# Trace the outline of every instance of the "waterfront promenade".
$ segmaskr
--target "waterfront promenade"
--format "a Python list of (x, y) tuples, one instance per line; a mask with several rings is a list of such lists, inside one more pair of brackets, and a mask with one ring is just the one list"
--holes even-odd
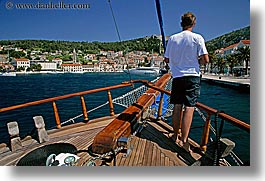
[(244, 84), (250, 85), (250, 77), (238, 77), (222, 75), (217, 75), (203, 74), (202, 77), (204, 79), (209, 79), (219, 81), (229, 82), (233, 83)]
[(202, 81), (206, 81), (205, 82), (218, 84), (224, 86), (238, 89), (243, 90), (249, 91), (250, 89), (250, 77), (238, 77), (223, 75), (219, 75), (203, 74), (202, 77)]

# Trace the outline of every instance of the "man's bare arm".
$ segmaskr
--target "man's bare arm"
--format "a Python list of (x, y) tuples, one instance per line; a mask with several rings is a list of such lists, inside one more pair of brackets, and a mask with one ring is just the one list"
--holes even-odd
[(199, 56), (199, 63), (201, 64), (205, 64), (209, 63), (209, 58), (208, 54), (204, 54), (204, 55)]
[(164, 61), (164, 62), (169, 63), (169, 58), (166, 58), (165, 56)]

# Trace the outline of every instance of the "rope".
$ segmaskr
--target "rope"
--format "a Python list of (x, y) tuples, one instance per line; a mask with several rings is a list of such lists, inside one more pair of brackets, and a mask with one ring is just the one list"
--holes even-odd
[(111, 14), (112, 12), (112, 17), (114, 21), (116, 31), (120, 42), (121, 42), (121, 39), (120, 34), (118, 28), (118, 27), (115, 16), (114, 15), (113, 9), (111, 3), (111, 2), (112, 1), (108, 0), (110, 6)]
[[(116, 31), (118, 36), (119, 42), (122, 43), (121, 38), (118, 27), (115, 16), (113, 10), (112, 5), (110, 0), (108, 0), (112, 16), (115, 26)], [(125, 59), (126, 65), (126, 69), (127, 67), (130, 82), (132, 82), (132, 80), (131, 74), (129, 70), (129, 67), (128, 58), (126, 55)], [(125, 52), (127, 55), (128, 48), (126, 45)], [(132, 83), (132, 89), (134, 89), (134, 84)]]
[(239, 166), (243, 165), (244, 164), (236, 154), (232, 151), (231, 151), (230, 155), (234, 162)]
[[(136, 101), (148, 88), (144, 85), (141, 86), (123, 95), (113, 99), (113, 103), (124, 107), (126, 108), (128, 107)], [(83, 116), (83, 113), (82, 113), (65, 121), (60, 124), (63, 125), (64, 125), (70, 122), (75, 123), (75, 120)], [(105, 103), (93, 108), (93, 109), (88, 110), (87, 113), (90, 113), (101, 108), (102, 107), (107, 105), (108, 103), (109, 105), (109, 101), (106, 101)], [(158, 78), (155, 79), (150, 82), (154, 82), (158, 80)], [(50, 128), (56, 128), (56, 126), (52, 127)]]
[[(199, 115), (204, 121), (205, 122), (206, 122), (206, 118), (204, 114), (196, 107), (195, 106), (195, 111), (197, 111)], [(210, 128), (211, 130), (214, 134), (215, 135), (216, 135), (216, 131), (214, 127), (210, 124)]]
[[(61, 125), (64, 125), (70, 122), (75, 123), (75, 119), (79, 118), (83, 116), (83, 112), (82, 114), (80, 114), (63, 122), (62, 121)], [(107, 102), (92, 109), (87, 111), (87, 113), (90, 113), (98, 109), (99, 109), (104, 106), (110, 103), (109, 102), (108, 100)], [(52, 128), (56, 128), (56, 126), (52, 126), (54, 127), (50, 127)]]

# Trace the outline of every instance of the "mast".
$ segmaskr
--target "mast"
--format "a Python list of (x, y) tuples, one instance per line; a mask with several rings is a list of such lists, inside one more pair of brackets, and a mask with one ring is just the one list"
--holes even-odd
[[(159, 0), (155, 0), (156, 2), (156, 7), (158, 18), (159, 23), (160, 27), (161, 34), (162, 36), (162, 40), (164, 52), (166, 51), (166, 43), (164, 31), (163, 26), (163, 22), (161, 8), (160, 2)], [(168, 64), (163, 61), (160, 65), (160, 72), (163, 74), (168, 72), (169, 68)]]
[(162, 42), (164, 51), (165, 53), (166, 47), (166, 43), (164, 31), (163, 26), (163, 22), (161, 8), (160, 2), (159, 0), (155, 0), (156, 2), (156, 8), (159, 22), (161, 34), (162, 36)]

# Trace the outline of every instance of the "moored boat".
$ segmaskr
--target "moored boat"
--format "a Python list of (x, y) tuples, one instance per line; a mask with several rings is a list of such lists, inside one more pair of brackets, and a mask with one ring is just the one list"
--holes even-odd
[(0, 76), (16, 76), (16, 72), (2, 72), (4, 73), (0, 73)]
[(136, 67), (138, 68), (126, 69), (124, 71), (125, 73), (136, 74), (146, 74), (159, 75), (160, 73), (160, 68), (158, 67)]

